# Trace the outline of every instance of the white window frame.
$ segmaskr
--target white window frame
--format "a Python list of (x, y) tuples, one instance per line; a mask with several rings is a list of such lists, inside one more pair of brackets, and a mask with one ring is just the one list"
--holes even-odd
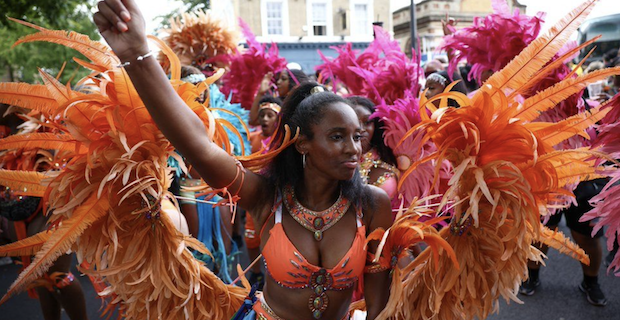
[[(374, 22), (373, 18), (374, 14), (374, 0), (351, 0), (350, 3), (349, 15), (350, 35), (353, 37), (368, 37), (368, 36), (372, 37), (373, 33), (373, 27), (372, 23)], [(369, 33), (365, 34), (358, 33), (354, 32), (354, 26), (356, 22), (354, 13), (355, 13), (355, 4), (362, 4), (367, 6), (367, 15), (368, 27)]]
[(326, 30), (326, 36), (316, 36), (317, 37), (333, 36), (333, 11), (332, 0), (306, 0), (307, 24), (307, 31), (309, 38), (314, 36), (313, 22), (313, 18), (312, 5), (315, 3), (322, 3), (326, 4), (327, 23)]
[[(267, 38), (280, 37), (286, 37), (290, 36), (290, 25), (289, 21), (288, 0), (261, 0), (261, 25), (262, 33), (263, 37)], [(267, 2), (277, 2), (282, 3), (282, 35), (272, 35), (268, 34), (267, 11)]]

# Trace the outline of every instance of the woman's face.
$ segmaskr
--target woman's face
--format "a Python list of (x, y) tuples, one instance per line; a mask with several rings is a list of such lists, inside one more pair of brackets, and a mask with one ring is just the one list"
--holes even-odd
[(358, 166), (362, 148), (361, 147), (362, 129), (356, 114), (350, 106), (342, 102), (338, 102), (328, 105), (325, 109), (322, 119), (318, 124), (311, 126), (314, 136), (312, 140), (305, 140), (299, 143), (300, 152), (306, 152), (306, 170), (310, 170), (313, 176), (316, 174), (325, 176), (329, 179), (342, 180), (348, 180), (352, 178)]
[(357, 115), (363, 130), (362, 133), (361, 145), (362, 147), (362, 153), (366, 154), (365, 153), (371, 150), (372, 146), (371, 145), (371, 140), (374, 134), (375, 129), (375, 125), (373, 120), (369, 120), (371, 113), (366, 107), (359, 105), (353, 105), (353, 109)]
[(270, 136), (274, 133), (276, 126), (277, 117), (277, 113), (270, 109), (262, 109), (259, 113), (259, 121), (262, 131), (263, 136)]
[[(427, 90), (425, 96), (428, 99), (430, 99), (438, 94), (442, 93), (444, 91), (445, 87), (438, 82), (434, 80), (430, 79), (431, 80), (427, 80), (425, 86), (425, 90)], [(434, 104), (437, 105), (439, 104), (439, 101), (434, 101)]]
[(289, 71), (285, 70), (280, 73), (280, 74), (276, 82), (277, 87), (278, 91), (280, 97), (284, 98), (288, 93), (289, 92), (290, 80)]

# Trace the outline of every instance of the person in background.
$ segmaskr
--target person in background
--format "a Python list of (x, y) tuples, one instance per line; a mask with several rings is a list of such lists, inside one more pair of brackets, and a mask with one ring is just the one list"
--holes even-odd
[(605, 67), (611, 67), (615, 66), (615, 63), (614, 62), (618, 57), (619, 50), (616, 48), (612, 49), (611, 49), (603, 55), (603, 63)]
[[(425, 85), (425, 96), (428, 100), (440, 93), (444, 92), (445, 88), (454, 82), (459, 81), (450, 91), (460, 92), (467, 95), (467, 89), (459, 75), (456, 72), (452, 78), (449, 77), (447, 71), (441, 71), (430, 74), (427, 78)], [(453, 107), (460, 107), (453, 99), (448, 99), (448, 106)], [(433, 102), (434, 105), (439, 106), (440, 101), (437, 100)]]
[(375, 104), (370, 100), (364, 97), (358, 96), (351, 96), (346, 99), (356, 112), (364, 130), (361, 142), (362, 148), (362, 160), (360, 164), (361, 169), (360, 172), (365, 183), (374, 185), (383, 189), (394, 202), (397, 196), (397, 184), (399, 173), (395, 166), (396, 160), (392, 150), (384, 143), (383, 138), (384, 133), (382, 121), (378, 118), (370, 118), (375, 110)]
[(445, 70), (444, 66), (443, 65), (440, 61), (436, 60), (432, 60), (430, 61), (424, 65), (424, 75), (426, 79), (430, 75), (436, 72)]
[[(273, 135), (277, 127), (282, 103), (280, 99), (276, 97), (266, 95), (261, 98), (259, 102), (259, 114), (258, 114), (260, 129), (254, 132), (250, 135), (250, 141), (252, 145), (252, 153), (263, 152), (267, 151)], [(251, 215), (246, 212), (245, 219), (245, 227), (244, 236), (250, 262), (252, 263), (248, 279), (251, 285), (257, 284), (258, 290), (262, 291), (264, 284), (264, 275), (261, 268), (261, 264), (254, 262), (260, 256), (260, 243), (261, 241), (259, 233), (256, 229), (254, 220)]]
[(288, 94), (297, 86), (301, 84), (309, 81), (308, 77), (302, 70), (298, 69), (285, 69), (277, 75), (276, 85), (279, 97), (283, 102), (287, 98)]

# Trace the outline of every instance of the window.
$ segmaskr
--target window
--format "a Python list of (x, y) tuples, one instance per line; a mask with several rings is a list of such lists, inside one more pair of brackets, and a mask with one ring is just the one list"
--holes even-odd
[(352, 25), (353, 29), (352, 30), (352, 35), (365, 35), (370, 34), (370, 21), (368, 21), (368, 6), (365, 4), (355, 4), (354, 9), (353, 16), (354, 22)]
[(287, 0), (261, 0), (261, 24), (263, 36), (288, 36), (289, 32), (288, 19), (288, 11)]
[(318, 36), (327, 36), (327, 3), (312, 3), (312, 21), (313, 35)]
[(283, 35), (283, 30), (282, 9), (283, 5), (281, 2), (267, 2), (266, 5), (267, 30), (267, 35)]
[(350, 9), (351, 13), (351, 36), (368, 36), (372, 35), (372, 26), (373, 8), (372, 1), (368, 0), (352, 0)]
[(306, 12), (308, 31), (308, 36), (332, 36), (334, 33), (333, 27), (334, 23), (333, 18), (335, 14), (332, 9), (332, 0), (306, 0)]

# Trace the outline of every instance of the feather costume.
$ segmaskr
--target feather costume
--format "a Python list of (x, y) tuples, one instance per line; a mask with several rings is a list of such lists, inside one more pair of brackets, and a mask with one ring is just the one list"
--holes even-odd
[(228, 96), (232, 96), (232, 102), (241, 104), (244, 109), (249, 110), (263, 78), (269, 72), (275, 74), (285, 68), (287, 63), (285, 58), (279, 57), (279, 52), (277, 44), (272, 42), (268, 50), (266, 44), (260, 44), (256, 39), (250, 28), (243, 20), (239, 19), (242, 32), (246, 39), (248, 45), (248, 49), (242, 52), (237, 52), (230, 57), (230, 70), (224, 76), (222, 80), (223, 84), (222, 92)]
[(378, 104), (383, 101), (387, 106), (411, 93), (415, 98), (420, 90), (419, 79), (423, 73), (415, 56), (411, 60), (402, 52), (397, 42), (391, 38), (388, 32), (380, 27), (374, 26), (375, 38), (371, 44), (356, 58), (357, 52), (351, 49), (351, 43), (338, 47), (330, 47), (339, 53), (338, 57), (332, 60), (329, 59), (319, 52), (324, 62), (315, 68), (321, 71), (321, 78), (331, 78), (335, 81), (341, 81), (349, 90), (351, 94), (364, 96)]
[[(41, 71), (44, 85), (0, 83), (0, 101), (41, 112), (59, 128), (62, 132), (42, 134), (34, 142), (16, 135), (2, 140), (3, 146), (19, 143), (29, 148), (54, 146), (58, 150), (72, 150), (74, 155), (63, 171), (46, 173), (0, 170), (0, 180), (14, 189), (26, 187), (38, 196), (43, 196), (53, 213), (50, 219), (52, 229), (19, 242), (0, 248), (2, 256), (30, 254), (35, 255), (33, 263), (21, 273), (1, 302), (5, 301), (43, 273), (57, 257), (69, 250), (76, 251), (79, 262), (86, 262), (88, 266), (82, 269), (84, 273), (103, 279), (109, 285), (102, 294), (112, 297), (114, 303), (121, 303), (120, 312), (127, 319), (174, 319), (185, 318), (202, 319), (228, 319), (241, 304), (248, 290), (226, 285), (192, 255), (186, 245), (207, 252), (200, 243), (179, 233), (165, 214), (161, 214), (160, 201), (167, 196), (171, 173), (166, 164), (168, 156), (175, 156), (174, 150), (155, 125), (132, 85), (124, 69), (114, 67), (120, 62), (109, 48), (82, 35), (71, 32), (49, 30), (22, 22), (40, 31), (20, 39), (16, 44), (35, 41), (54, 42), (73, 48), (85, 55), (91, 62), (75, 60), (92, 71), (89, 94), (78, 93)], [(210, 110), (195, 100), (216, 77), (210, 78), (197, 86), (179, 81), (180, 63), (170, 49), (161, 43), (162, 51), (170, 57), (171, 84), (188, 105), (204, 122), (213, 141), (230, 149), (224, 129), (225, 121), (212, 116)]]
[[(239, 36), (234, 27), (228, 26), (226, 22), (214, 16), (208, 11), (199, 11), (195, 13), (185, 13), (180, 17), (170, 18), (170, 28), (163, 31), (169, 34), (164, 40), (165, 42), (179, 58), (181, 65), (191, 65), (210, 75), (214, 67), (220, 68), (228, 66), (230, 55), (235, 52), (239, 41)], [(170, 69), (170, 64), (164, 55), (160, 54), (159, 59), (164, 69), (168, 73)]]
[(465, 58), (472, 67), (467, 79), (475, 79), (481, 84), (482, 73), (488, 70), (495, 72), (503, 68), (520, 52), (538, 36), (545, 14), (541, 12), (532, 17), (520, 14), (517, 8), (512, 15), (505, 0), (492, 0), (493, 13), (483, 18), (475, 17), (472, 26), (461, 29), (450, 35), (446, 36), (439, 50), (453, 50), (454, 53), (449, 62), (448, 75), (454, 74), (458, 63)]
[[(620, 243), (620, 215), (617, 207), (620, 199), (620, 171), (616, 166), (610, 175), (611, 179), (598, 195), (594, 197), (590, 201), (594, 208), (582, 217), (581, 221), (595, 220), (595, 226), (592, 233), (597, 232), (606, 225), (605, 233), (607, 240), (607, 247), (610, 251), (614, 248), (614, 243)], [(615, 159), (620, 159), (620, 146), (617, 141), (620, 141), (620, 122), (618, 122), (620, 111), (620, 94), (616, 94), (607, 104), (610, 109), (598, 128), (599, 134), (593, 145), (608, 153)], [(614, 270), (616, 276), (620, 276), (620, 254), (616, 252), (616, 255), (608, 267), (608, 271)]]
[[(421, 111), (422, 122), (411, 130), (409, 134), (416, 134), (420, 129), (438, 148), (428, 159), (449, 160), (454, 167), (449, 187), (440, 204), (454, 203), (454, 209), (449, 228), (444, 228), (440, 233), (457, 253), (458, 267), (450, 261), (451, 257), (441, 254), (437, 260), (428, 259), (428, 253), (424, 252), (405, 270), (402, 290), (392, 292), (388, 306), (378, 318), (383, 319), (483, 319), (498, 308), (499, 297), (519, 302), (515, 291), (526, 276), (527, 260), (541, 261), (543, 254), (532, 246), (533, 241), (540, 241), (585, 263), (590, 262), (583, 251), (559, 233), (547, 229), (540, 224), (541, 215), (547, 214), (547, 204), (568, 193), (563, 186), (584, 179), (598, 177), (596, 163), (591, 157), (602, 154), (585, 149), (556, 151), (553, 146), (576, 134), (586, 136), (585, 129), (604, 117), (606, 110), (597, 107), (584, 114), (579, 114), (556, 123), (532, 122), (541, 112), (553, 107), (560, 101), (580, 91), (587, 83), (599, 78), (620, 73), (620, 68), (609, 69), (585, 76), (565, 80), (519, 103), (513, 98), (508, 99), (506, 92), (522, 94), (529, 82), (559, 50), (591, 10), (596, 0), (590, 0), (578, 7), (552, 28), (548, 34), (535, 40), (501, 71), (493, 75), (471, 100), (461, 93), (445, 91), (429, 100), (421, 97), (420, 106), (431, 111), (431, 116)], [(447, 108), (448, 98), (457, 100), (461, 108)], [(438, 109), (431, 103), (435, 100), (441, 101)]]

